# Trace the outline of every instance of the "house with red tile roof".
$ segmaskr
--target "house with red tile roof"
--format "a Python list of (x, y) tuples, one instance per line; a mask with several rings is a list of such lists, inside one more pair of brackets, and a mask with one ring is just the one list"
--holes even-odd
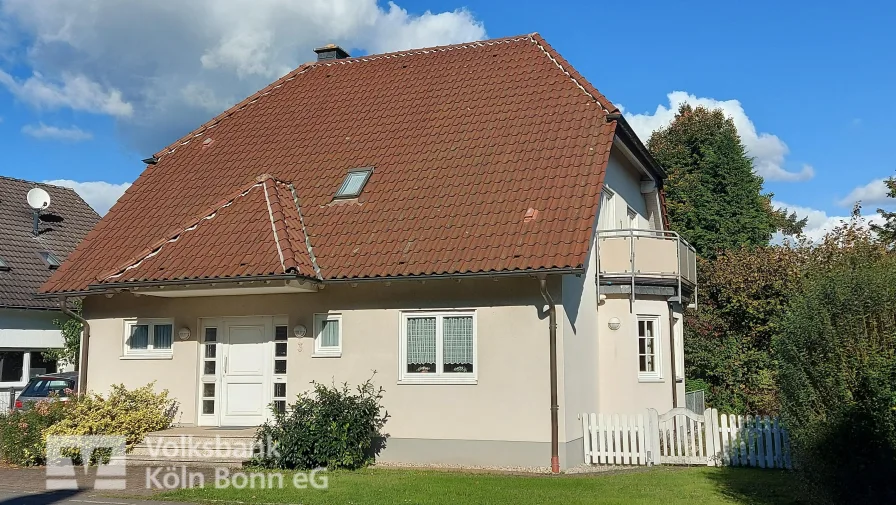
[(39, 288), (46, 282), (82, 239), (99, 220), (97, 213), (79, 196), (69, 188), (0, 176), (0, 412), (4, 411), (32, 378), (37, 375), (68, 371), (72, 364), (45, 357), (43, 352), (64, 347), (64, 339), (60, 328), (54, 321), (66, 321), (69, 317), (63, 313), (57, 300), (36, 298)]
[(45, 297), (83, 299), (87, 366), (81, 372), (87, 389), (102, 391), (119, 382), (135, 387), (154, 381), (180, 400), (179, 425), (202, 427), (256, 426), (283, 408), (313, 380), (359, 383), (372, 376), (385, 390), (389, 437), (379, 459), (402, 462), (565, 467), (583, 462), (581, 412), (626, 412), (683, 405), (682, 309), (695, 299), (694, 250), (666, 226), (662, 188), (664, 174), (613, 104), (572, 67), (538, 33), (515, 37), (353, 58), (334, 45), (317, 49), (318, 61), (301, 66), (149, 158), (144, 172), (42, 288)]

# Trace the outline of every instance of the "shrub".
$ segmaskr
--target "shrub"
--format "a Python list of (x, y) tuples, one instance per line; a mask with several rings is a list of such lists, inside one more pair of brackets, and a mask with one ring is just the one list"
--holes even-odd
[(885, 254), (859, 243), (846, 245), (842, 255), (810, 272), (801, 291), (792, 301), (775, 344), (779, 363), (778, 375), (782, 412), (790, 433), (797, 466), (818, 495), (816, 502), (849, 503), (896, 503), (896, 381), (896, 254)]
[(356, 469), (368, 465), (379, 450), (385, 437), (381, 431), (388, 417), (381, 405), (383, 389), (374, 387), (372, 380), (368, 379), (353, 391), (346, 382), (339, 386), (334, 384), (329, 386), (314, 381), (312, 391), (303, 393), (284, 413), (274, 411), (274, 420), (261, 426), (256, 435), (256, 444), (263, 451), (253, 459), (253, 464), (267, 468), (296, 469), (311, 469), (319, 467)]
[(142, 440), (147, 433), (169, 428), (178, 404), (168, 397), (168, 391), (154, 392), (154, 382), (140, 388), (129, 390), (122, 384), (112, 386), (110, 393), (105, 397), (95, 393), (84, 394), (72, 400), (64, 418), (44, 431), (44, 437), (52, 435), (125, 435), (128, 451)]
[(45, 429), (63, 419), (70, 407), (67, 402), (43, 400), (36, 403), (28, 410), (17, 410), (0, 415), (0, 456), (8, 463), (25, 466), (42, 465), (45, 461), (45, 443), (42, 433)]

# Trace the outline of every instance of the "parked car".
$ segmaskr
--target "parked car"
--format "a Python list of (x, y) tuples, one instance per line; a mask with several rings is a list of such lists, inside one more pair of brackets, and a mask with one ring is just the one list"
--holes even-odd
[(44, 374), (33, 377), (17, 397), (14, 404), (14, 409), (18, 410), (23, 409), (27, 409), (31, 403), (50, 398), (57, 400), (65, 401), (72, 393), (77, 391), (78, 372), (63, 372), (62, 373)]

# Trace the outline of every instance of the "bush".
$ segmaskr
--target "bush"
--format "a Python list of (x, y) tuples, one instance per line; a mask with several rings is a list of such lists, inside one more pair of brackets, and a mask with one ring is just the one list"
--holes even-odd
[(32, 405), (29, 410), (17, 410), (0, 415), (0, 456), (8, 463), (25, 466), (42, 465), (45, 461), (45, 440), (43, 436), (44, 430), (63, 419), (70, 407), (67, 402), (43, 400)]
[(790, 432), (796, 463), (817, 495), (817, 502), (844, 503), (896, 503), (896, 392), (896, 254), (885, 254), (860, 244), (853, 244), (844, 249), (844, 254), (817, 268), (807, 276), (803, 289), (792, 301), (775, 346), (779, 364), (778, 380), (783, 417)]
[(283, 414), (274, 410), (274, 420), (261, 426), (256, 434), (256, 444), (263, 451), (253, 459), (253, 464), (267, 468), (292, 469), (311, 469), (319, 467), (357, 469), (372, 462), (385, 437), (381, 431), (388, 417), (381, 405), (383, 389), (374, 386), (369, 379), (353, 391), (347, 384), (329, 386), (313, 381), (313, 391), (303, 393)]
[(159, 393), (154, 392), (154, 382), (140, 388), (129, 390), (122, 384), (114, 385), (106, 398), (94, 393), (84, 394), (72, 400), (64, 418), (44, 431), (44, 437), (55, 435), (122, 435), (126, 437), (127, 448), (129, 451), (142, 440), (147, 433), (169, 428), (178, 406), (175, 401), (169, 398), (167, 389)]

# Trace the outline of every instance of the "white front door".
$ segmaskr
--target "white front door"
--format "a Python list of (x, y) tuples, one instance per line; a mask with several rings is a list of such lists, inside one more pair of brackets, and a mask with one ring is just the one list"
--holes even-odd
[(226, 319), (223, 325), (224, 334), (222, 339), (224, 360), (221, 378), (221, 407), (220, 426), (255, 426), (264, 422), (267, 416), (270, 399), (269, 385), (271, 381), (273, 328), (268, 320), (254, 320)]

